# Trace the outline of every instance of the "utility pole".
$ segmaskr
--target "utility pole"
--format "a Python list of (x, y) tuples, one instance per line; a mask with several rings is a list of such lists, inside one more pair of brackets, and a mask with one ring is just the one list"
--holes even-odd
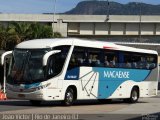
[(110, 17), (109, 19), (110, 16), (109, 15), (110, 9), (110, 5), (109, 0), (107, 0), (107, 15), (105, 21), (108, 27), (108, 35), (110, 35), (110, 25), (109, 21)]
[(142, 25), (141, 26), (142, 18), (142, 14), (141, 1), (139, 3), (139, 23), (140, 21), (139, 26), (139, 40), (141, 43), (141, 31), (142, 27), (141, 29)]
[(106, 21), (109, 21), (109, 11), (110, 9), (109, 0), (107, 0), (107, 16)]
[(54, 0), (54, 7), (53, 20), (53, 36), (55, 32), (54, 28), (55, 28), (54, 24), (55, 20), (55, 16), (56, 12), (55, 14), (56, 10), (56, 0)]

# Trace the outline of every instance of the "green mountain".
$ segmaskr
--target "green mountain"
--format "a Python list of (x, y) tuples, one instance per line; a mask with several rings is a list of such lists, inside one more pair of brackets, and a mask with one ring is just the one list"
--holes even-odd
[(141, 13), (143, 15), (160, 15), (160, 5), (154, 5), (143, 3), (131, 2), (127, 4), (122, 4), (115, 2), (109, 2), (109, 7), (107, 1), (83, 1), (79, 3), (78, 3), (76, 7), (69, 11), (65, 12), (65, 14), (73, 14), (90, 15), (104, 15), (108, 14), (108, 10), (110, 15), (139, 15)]

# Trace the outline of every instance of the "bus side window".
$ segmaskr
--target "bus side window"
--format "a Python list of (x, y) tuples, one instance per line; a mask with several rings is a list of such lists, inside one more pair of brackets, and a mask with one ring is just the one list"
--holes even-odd
[(48, 79), (49, 78), (53, 77), (61, 73), (62, 70), (66, 59), (70, 48), (70, 46), (56, 46), (58, 47), (54, 47), (53, 50), (61, 50), (61, 52), (53, 55), (51, 56), (50, 56), (48, 64), (47, 75)]
[(124, 53), (124, 60), (123, 67), (126, 68), (132, 68), (133, 67), (132, 64), (132, 58), (130, 54), (131, 53)]
[(104, 66), (107, 67), (109, 67), (109, 63), (108, 58), (109, 57), (105, 56)]
[(154, 69), (157, 65), (157, 57), (155, 56), (147, 56), (147, 69)]
[(62, 58), (62, 53), (58, 53), (53, 55), (52, 55), (49, 60), (47, 74), (48, 74), (48, 78), (54, 77), (55, 76), (61, 73), (61, 71), (62, 71), (65, 60), (65, 59)]
[(83, 65), (84, 61), (85, 60), (81, 57), (79, 57), (77, 58), (78, 62), (78, 65), (81, 66)]
[(89, 51), (85, 50), (83, 56), (84, 62), (83, 60), (83, 65), (81, 66), (84, 66), (89, 67), (90, 65), (89, 57), (88, 52)]
[(72, 54), (69, 65), (69, 69), (72, 69), (78, 66), (77, 57), (76, 59), (75, 54)]
[(132, 59), (132, 68), (137, 68), (137, 64), (135, 60), (136, 59)]
[(108, 50), (105, 50), (104, 53), (104, 67), (118, 68), (116, 67), (120, 66), (118, 64), (118, 54), (116, 54), (116, 52)]
[(85, 50), (83, 47), (76, 47), (76, 45), (72, 53), (68, 67), (68, 71), (69, 70), (73, 69), (77, 67), (84, 66), (85, 62), (84, 56)]
[(100, 56), (102, 55), (100, 55), (101, 53), (100, 49), (94, 48), (90, 48), (88, 51), (89, 56), (88, 60), (89, 64), (89, 66), (94, 67), (100, 67), (104, 66), (102, 60)]
[(125, 53), (124, 54), (124, 66), (122, 67), (126, 68), (139, 69), (154, 69), (157, 65), (156, 66), (157, 61), (157, 57), (153, 55), (144, 54), (140, 53), (133, 53), (127, 52)]
[(144, 56), (141, 55), (139, 63), (139, 66), (137, 66), (141, 69), (146, 69), (146, 66), (147, 62)]
[(110, 62), (110, 67), (117, 67), (118, 61), (117, 62), (117, 57), (115, 56), (113, 56), (112, 60)]
[(51, 57), (49, 62), (48, 69), (48, 75), (54, 74), (53, 73), (53, 67), (54, 69), (53, 65), (53, 61)]

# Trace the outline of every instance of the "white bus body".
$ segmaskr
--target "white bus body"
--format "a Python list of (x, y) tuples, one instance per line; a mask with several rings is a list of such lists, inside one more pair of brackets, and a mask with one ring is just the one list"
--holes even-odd
[[(7, 79), (6, 86), (7, 97), (17, 99), (23, 99), (35, 101), (45, 101), (66, 100), (68, 105), (72, 104), (72, 99), (82, 100), (87, 99), (127, 99), (132, 102), (136, 102), (139, 97), (149, 97), (157, 95), (158, 77), (158, 69), (157, 59), (158, 53), (155, 51), (135, 48), (118, 45), (112, 43), (97, 41), (82, 40), (73, 38), (68, 39), (48, 39), (34, 40), (26, 41), (21, 43), (16, 46), (13, 52), (13, 58), (11, 62)], [(49, 52), (49, 54), (45, 56)]]

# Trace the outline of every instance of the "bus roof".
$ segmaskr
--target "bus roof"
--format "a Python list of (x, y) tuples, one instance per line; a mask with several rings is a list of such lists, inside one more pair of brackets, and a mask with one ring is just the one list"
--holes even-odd
[(129, 51), (134, 52), (147, 53), (154, 54), (158, 54), (157, 51), (144, 49), (140, 49), (132, 47), (130, 47), (119, 45), (109, 42), (100, 41), (90, 40), (83, 39), (71, 38), (58, 38), (54, 39), (43, 39), (29, 40), (21, 43), (16, 46), (16, 48), (23, 49), (39, 49), (48, 48), (52, 48), (56, 46), (67, 45), (71, 45), (87, 47), (98, 48), (114, 50)]

